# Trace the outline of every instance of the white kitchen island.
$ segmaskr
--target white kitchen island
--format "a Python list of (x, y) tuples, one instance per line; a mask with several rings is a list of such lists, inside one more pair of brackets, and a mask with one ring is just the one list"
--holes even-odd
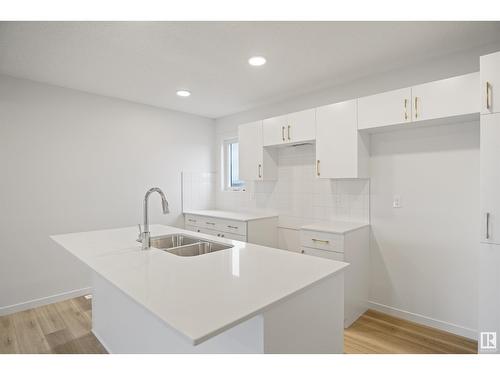
[(92, 312), (93, 332), (110, 353), (343, 353), (344, 271), (347, 263), (314, 257), (237, 241), (220, 238), (161, 225), (151, 225), (151, 236), (181, 233), (231, 245), (232, 248), (196, 256), (183, 257), (158, 249), (141, 250), (141, 245), (136, 241), (137, 229), (133, 227), (99, 231), (56, 235), (51, 238), (88, 266), (93, 273), (93, 289)]

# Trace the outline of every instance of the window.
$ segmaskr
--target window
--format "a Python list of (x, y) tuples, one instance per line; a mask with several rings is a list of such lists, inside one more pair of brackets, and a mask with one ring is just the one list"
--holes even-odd
[(237, 139), (233, 139), (224, 141), (224, 150), (225, 170), (224, 177), (225, 181), (224, 185), (226, 190), (232, 190), (237, 191), (244, 190), (244, 182), (239, 179), (239, 145)]

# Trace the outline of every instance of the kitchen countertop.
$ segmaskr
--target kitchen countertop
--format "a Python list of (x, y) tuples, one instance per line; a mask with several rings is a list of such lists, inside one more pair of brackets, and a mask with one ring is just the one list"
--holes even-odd
[(331, 221), (333, 222), (312, 224), (301, 226), (299, 229), (338, 234), (344, 234), (370, 225), (367, 223), (346, 222), (342, 221)]
[[(184, 336), (196, 345), (260, 313), (271, 306), (320, 281), (341, 272), (349, 264), (340, 262), (242, 242), (225, 239), (199, 233), (196, 236), (214, 241), (232, 244), (233, 248), (193, 257), (181, 257), (153, 248), (144, 252), (137, 241), (137, 227), (116, 229), (57, 235), (51, 236), (52, 239), (134, 300)], [(162, 225), (151, 225), (151, 236), (179, 233), (194, 234), (186, 230)]]
[(267, 218), (278, 217), (278, 215), (273, 213), (265, 212), (237, 212), (233, 211), (213, 210), (186, 210), (182, 213), (188, 214), (204, 216), (225, 219), (233, 220), (238, 221), (249, 221)]

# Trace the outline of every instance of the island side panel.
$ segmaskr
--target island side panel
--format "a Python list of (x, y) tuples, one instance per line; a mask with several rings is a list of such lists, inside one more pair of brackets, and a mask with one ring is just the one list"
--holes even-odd
[(350, 264), (345, 274), (345, 329), (350, 326), (362, 315), (367, 311), (369, 290), (370, 254), (369, 239), (370, 231), (370, 227), (364, 227), (345, 234), (344, 245), (344, 261)]
[[(258, 315), (207, 340), (195, 346), (190, 339), (173, 329), (141, 305), (136, 302), (108, 281), (97, 274), (93, 272), (92, 331), (109, 353), (124, 354), (187, 353), (254, 353), (259, 354), (264, 352), (263, 343), (263, 315)], [(193, 311), (193, 319), (203, 319), (203, 311)]]
[(264, 353), (343, 353), (344, 315), (344, 271), (337, 274), (309, 287), (290, 298), (274, 306), (264, 313)]

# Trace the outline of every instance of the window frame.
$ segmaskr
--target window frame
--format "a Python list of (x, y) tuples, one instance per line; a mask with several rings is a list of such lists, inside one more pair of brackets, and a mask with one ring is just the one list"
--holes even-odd
[[(232, 181), (231, 174), (232, 174), (231, 145), (237, 143), (239, 144), (239, 141), (237, 137), (229, 138), (223, 141), (223, 190), (231, 192), (238, 192), (245, 191), (245, 182), (241, 180), (241, 185), (237, 186), (232, 186)], [(238, 155), (238, 161), (240, 156)]]

